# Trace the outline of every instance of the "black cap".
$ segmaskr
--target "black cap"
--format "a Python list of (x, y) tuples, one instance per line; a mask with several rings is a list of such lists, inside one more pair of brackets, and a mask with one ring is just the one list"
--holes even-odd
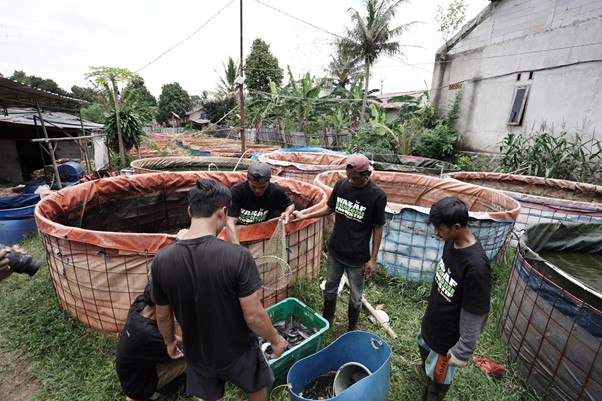
[(271, 167), (267, 163), (261, 162), (253, 162), (248, 169), (247, 175), (249, 180), (260, 182), (265, 182), (270, 180), (271, 176)]

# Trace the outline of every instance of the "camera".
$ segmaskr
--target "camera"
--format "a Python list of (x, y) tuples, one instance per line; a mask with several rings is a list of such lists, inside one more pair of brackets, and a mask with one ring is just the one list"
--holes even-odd
[[(42, 262), (28, 255), (17, 252), (11, 250), (6, 253), (5, 257), (9, 259), (9, 263), (10, 269), (14, 272), (22, 274), (25, 273), (30, 276), (34, 276), (40, 268), (42, 264)], [(6, 245), (0, 244), (0, 250), (6, 247), (4, 246)]]

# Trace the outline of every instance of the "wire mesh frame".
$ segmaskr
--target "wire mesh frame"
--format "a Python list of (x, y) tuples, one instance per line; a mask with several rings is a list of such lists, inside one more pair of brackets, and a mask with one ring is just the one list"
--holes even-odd
[[(502, 341), (508, 348), (511, 361), (518, 362), (520, 372), (532, 391), (546, 399), (561, 400), (593, 401), (601, 398), (602, 390), (602, 313), (564, 290), (530, 265), (517, 249), (505, 294), (502, 312), (498, 326)], [(588, 332), (587, 327), (593, 328), (594, 335)]]
[[(388, 273), (410, 281), (432, 281), (435, 269), (441, 257), (444, 243), (435, 237), (433, 229), (427, 225), (427, 214), (411, 208), (406, 208), (397, 213), (386, 213), (386, 221), (377, 262), (385, 267)], [(510, 236), (514, 223), (513, 221), (499, 221), (488, 219), (478, 220), (472, 218), (469, 224), (470, 230), (480, 241), (489, 259), (493, 262), (502, 252)]]
[(515, 229), (519, 232), (525, 229), (528, 225), (546, 222), (566, 221), (585, 222), (598, 222), (602, 223), (602, 208), (596, 207), (588, 207), (576, 205), (574, 201), (570, 204), (562, 204), (562, 199), (549, 199), (546, 201), (539, 201), (528, 199), (509, 194), (521, 204), (521, 212), (517, 218), (516, 227)]
[(45, 247), (49, 270), (56, 295), (62, 307), (88, 327), (97, 330), (116, 334), (121, 330), (126, 319), (130, 305), (147, 283), (150, 258), (146, 255), (135, 254), (121, 255), (117, 251), (98, 247), (88, 244), (58, 238), (42, 233), (42, 239)]

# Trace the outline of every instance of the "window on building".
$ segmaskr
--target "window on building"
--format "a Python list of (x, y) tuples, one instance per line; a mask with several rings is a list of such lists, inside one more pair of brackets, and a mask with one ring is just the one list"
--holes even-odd
[(526, 85), (524, 86), (516, 86), (514, 93), (512, 105), (508, 122), (508, 125), (521, 125), (522, 123), (526, 101), (528, 96), (530, 86)]

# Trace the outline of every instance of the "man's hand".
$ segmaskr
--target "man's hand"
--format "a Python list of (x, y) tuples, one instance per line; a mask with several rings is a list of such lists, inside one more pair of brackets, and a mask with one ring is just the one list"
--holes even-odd
[(4, 248), (0, 249), (0, 281), (1, 281), (9, 277), (13, 272), (10, 268), (9, 265), (10, 262), (6, 255), (9, 252), (16, 252), (24, 254), (27, 254), (27, 251), (23, 250), (19, 245), (13, 245), (12, 248), (7, 246)]
[(282, 213), (279, 219), (279, 220), (283, 221), (285, 225), (288, 224), (290, 218), (290, 214), (286, 211)]
[(448, 362), (449, 366), (454, 366), (459, 368), (463, 368), (467, 366), (468, 362), (468, 359), (467, 361), (463, 361), (456, 358), (453, 354), (450, 349), (447, 354)]
[(372, 259), (371, 259), (365, 264), (364, 271), (365, 277), (368, 278), (372, 277), (376, 270), (376, 261)]
[(296, 222), (297, 221), (302, 220), (306, 218), (304, 214), (300, 211), (293, 211), (292, 215), (294, 216)]
[(274, 360), (275, 359), (281, 356), (285, 351), (288, 345), (287, 341), (280, 335), (278, 335), (278, 339), (276, 343), (271, 343), (272, 352), (271, 356)]
[(182, 341), (181, 337), (176, 335), (173, 342), (167, 344), (167, 351), (169, 355), (172, 359), (179, 359), (183, 357), (184, 355), (181, 349), (182, 349)]
[(5, 257), (7, 250), (5, 249), (0, 249), (0, 281), (1, 281), (10, 276), (13, 272), (14, 271), (10, 270), (9, 263), (9, 259)]

